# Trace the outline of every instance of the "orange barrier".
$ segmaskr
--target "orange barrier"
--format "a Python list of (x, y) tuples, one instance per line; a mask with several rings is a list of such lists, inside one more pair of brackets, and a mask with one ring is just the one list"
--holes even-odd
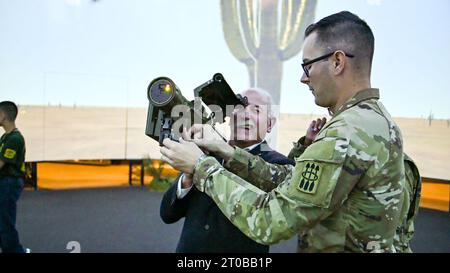
[(53, 189), (51, 190), (101, 187), (105, 187), (128, 186), (128, 165), (113, 165), (103, 166), (87, 165), (60, 163), (46, 162), (44, 163), (38, 163), (37, 171), (38, 187), (40, 189)]
[[(48, 162), (37, 162), (37, 183), (39, 189), (59, 190), (64, 189), (92, 188), (99, 187), (116, 187), (129, 185), (129, 162), (125, 160), (118, 164), (105, 164), (104, 161), (97, 164), (93, 161), (87, 162), (80, 161)], [(134, 184), (139, 185), (141, 165), (137, 165), (132, 167), (131, 177)], [(178, 171), (174, 169), (169, 165), (164, 165), (161, 175), (163, 177), (173, 177), (177, 175)], [(152, 175), (144, 174), (144, 185), (149, 185), (153, 179)], [(153, 167), (157, 168), (159, 163), (154, 161)]]
[(421, 207), (429, 208), (444, 211), (450, 212), (450, 181), (448, 180), (437, 179), (425, 177), (422, 177), (422, 192), (420, 204)]

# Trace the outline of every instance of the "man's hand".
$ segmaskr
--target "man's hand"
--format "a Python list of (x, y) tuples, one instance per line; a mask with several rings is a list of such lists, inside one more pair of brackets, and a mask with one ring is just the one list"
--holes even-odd
[(312, 121), (309, 126), (307, 130), (306, 136), (304, 141), (304, 145), (307, 146), (309, 146), (315, 139), (320, 130), (322, 129), (326, 122), (327, 121), (325, 117), (324, 118), (315, 120)]
[(227, 143), (214, 129), (211, 125), (194, 124), (188, 131), (183, 133), (183, 138), (190, 141), (195, 143), (201, 148), (209, 153), (213, 153), (218, 156), (222, 158), (226, 161), (232, 157), (234, 152), (234, 148)]
[(159, 149), (162, 155), (162, 161), (166, 162), (176, 169), (187, 174), (192, 174), (197, 160), (203, 153), (200, 149), (195, 143), (186, 141), (180, 138), (180, 143), (173, 141), (166, 137), (163, 142), (164, 146)]

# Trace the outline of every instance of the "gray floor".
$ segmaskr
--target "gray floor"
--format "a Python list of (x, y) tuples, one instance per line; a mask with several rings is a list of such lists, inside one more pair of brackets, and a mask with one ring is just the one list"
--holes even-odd
[[(164, 224), (159, 218), (159, 207), (162, 193), (150, 192), (138, 186), (128, 188), (117, 188), (59, 191), (24, 191), (18, 205), (18, 214), (17, 225), (23, 245), (32, 249), (34, 253), (47, 252), (69, 253), (70, 245), (79, 243), (82, 252), (173, 252), (175, 248), (182, 225), (182, 221), (171, 225)], [(416, 233), (412, 246), (416, 252), (450, 252), (450, 213), (422, 209), (417, 220)], [(271, 246), (271, 252), (296, 252), (296, 238)], [(68, 243), (73, 241), (77, 243)]]

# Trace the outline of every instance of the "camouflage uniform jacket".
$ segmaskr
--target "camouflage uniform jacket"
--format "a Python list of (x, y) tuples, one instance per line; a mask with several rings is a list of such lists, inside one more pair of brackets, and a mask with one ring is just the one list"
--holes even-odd
[[(227, 171), (212, 157), (203, 158), (196, 166), (194, 172), (194, 183), (199, 190), (205, 192), (216, 202), (223, 213), (245, 234), (259, 243), (272, 244), (291, 237), (301, 231), (306, 233), (303, 252), (394, 252), (393, 239), (399, 220), (400, 212), (403, 201), (404, 173), (402, 139), (399, 129), (378, 99), (379, 95), (378, 89), (367, 89), (359, 92), (335, 112), (332, 119), (322, 128), (315, 140), (296, 160), (296, 167), (270, 164), (240, 149), (236, 148), (232, 159), (227, 162)], [(274, 184), (279, 185), (269, 193), (263, 190)]]

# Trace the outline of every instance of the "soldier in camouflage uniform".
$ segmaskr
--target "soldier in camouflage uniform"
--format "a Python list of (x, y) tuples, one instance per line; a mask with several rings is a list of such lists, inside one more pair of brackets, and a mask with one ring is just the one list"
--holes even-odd
[[(404, 152), (405, 184), (403, 202), (399, 225), (396, 230), (396, 233), (394, 237), (394, 246), (397, 253), (412, 253), (410, 243), (414, 234), (414, 221), (418, 213), (421, 193), (421, 179), (419, 171), (414, 161)], [(307, 134), (298, 141), (293, 143), (293, 147), (290, 152), (288, 158), (293, 159), (301, 155), (306, 147), (310, 145), (312, 141), (316, 138), (316, 132), (326, 123), (326, 119), (323, 118), (312, 121), (307, 131)], [(303, 233), (299, 232), (297, 252), (302, 252), (304, 241), (302, 238)]]
[[(176, 168), (194, 175), (194, 183), (197, 188), (211, 197), (230, 221), (249, 237), (262, 244), (273, 244), (291, 237), (300, 232), (304, 235), (301, 250), (305, 252), (395, 252), (393, 241), (403, 204), (404, 174), (402, 137), (399, 129), (379, 100), (379, 90), (370, 88), (370, 75), (374, 41), (373, 35), (367, 24), (355, 15), (348, 12), (342, 12), (327, 17), (308, 27), (305, 33), (304, 56), (302, 83), (307, 84), (314, 95), (316, 104), (328, 108), (332, 118), (318, 133), (313, 143), (304, 149), (299, 145), (300, 154), (296, 159), (296, 167), (269, 164), (239, 148), (226, 148), (224, 142), (220, 144), (202, 139), (177, 143), (166, 139), (161, 150), (162, 158)], [(227, 160), (224, 167), (212, 157), (206, 156), (195, 144), (210, 151), (218, 153)], [(273, 190), (266, 192), (273, 184), (278, 186)]]

